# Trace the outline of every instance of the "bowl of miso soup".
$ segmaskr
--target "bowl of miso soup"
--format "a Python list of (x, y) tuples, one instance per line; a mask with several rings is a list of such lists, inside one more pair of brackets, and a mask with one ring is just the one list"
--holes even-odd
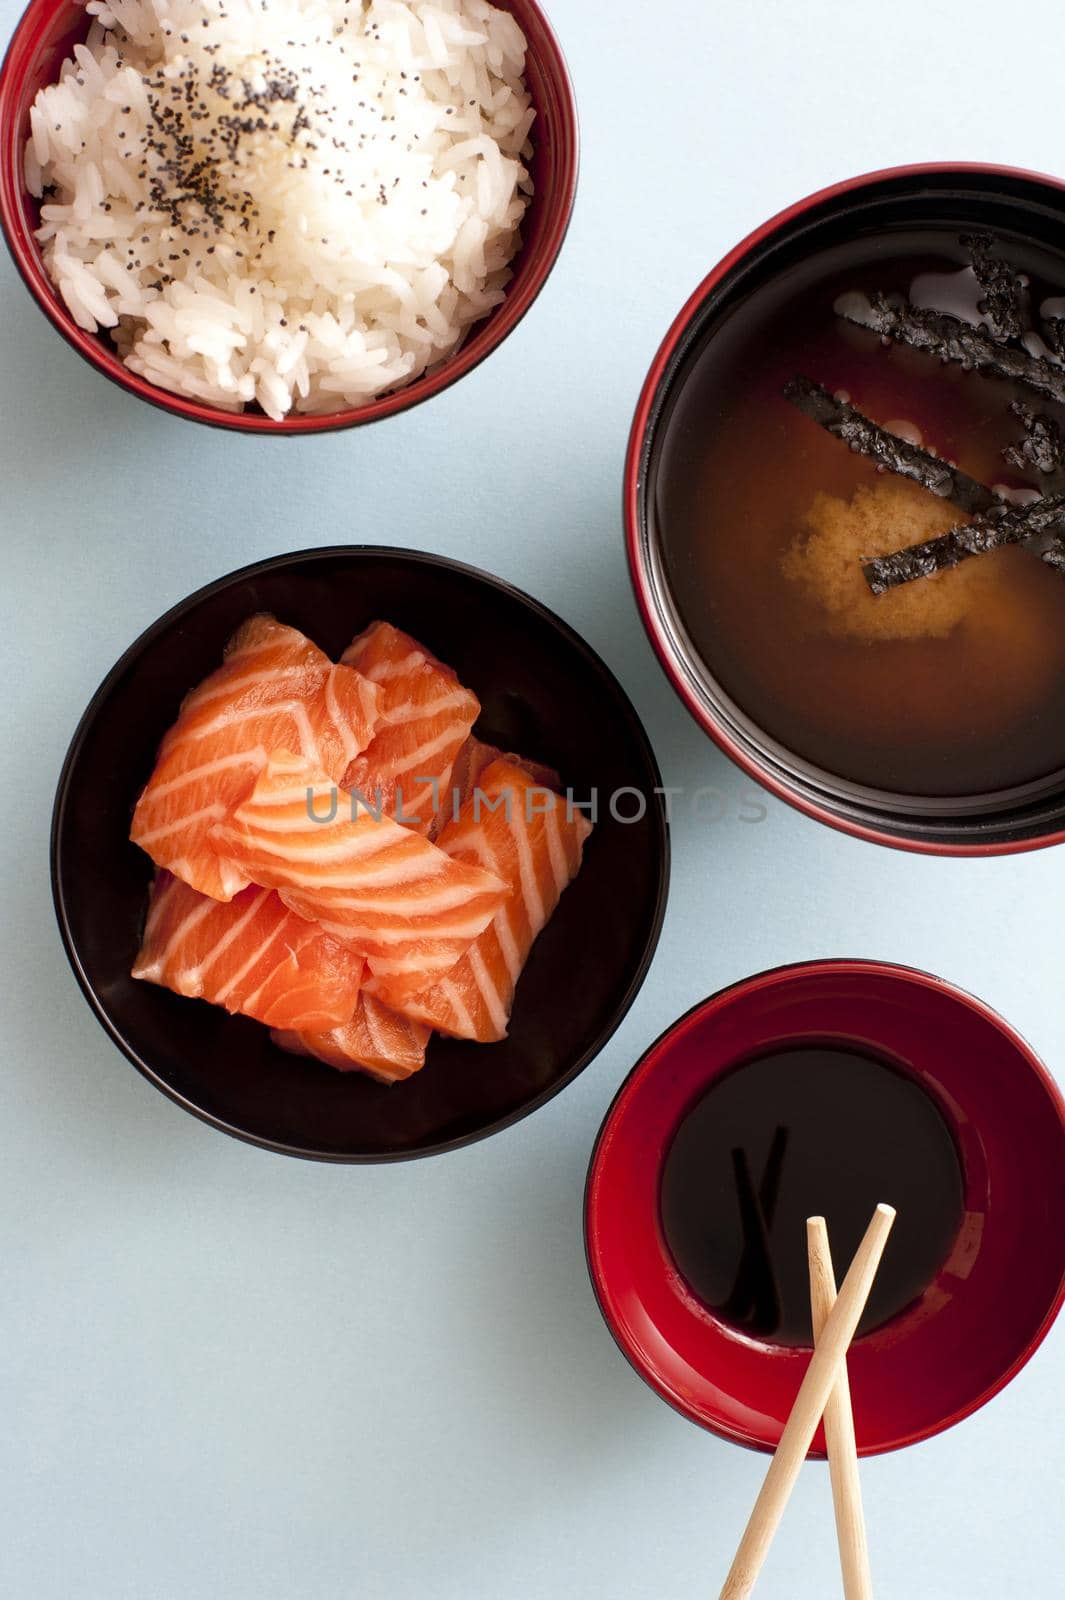
[(1065, 185), (1049, 177), (990, 167), (934, 166), (872, 174), (819, 193), (778, 216), (741, 244), (705, 280), (674, 323), (649, 373), (634, 422), (626, 474), (627, 540), (635, 591), (651, 639), (682, 700), (724, 751), (773, 792), (820, 820), (877, 842), (942, 854), (989, 854), (1034, 848), (1065, 840)]

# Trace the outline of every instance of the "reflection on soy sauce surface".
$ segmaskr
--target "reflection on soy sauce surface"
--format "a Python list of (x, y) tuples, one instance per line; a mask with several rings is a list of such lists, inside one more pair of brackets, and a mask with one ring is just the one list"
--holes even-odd
[(914, 1078), (881, 1060), (849, 1049), (814, 1044), (763, 1055), (734, 1068), (711, 1087), (686, 1114), (667, 1153), (661, 1185), (661, 1225), (677, 1267), (693, 1292), (721, 1317), (749, 1333), (790, 1345), (812, 1342), (805, 1223), (812, 1214), (826, 1217), (837, 1276), (841, 1280), (878, 1201), (894, 1205), (899, 1215), (858, 1333), (868, 1333), (911, 1304), (930, 1284), (949, 1255), (963, 1218), (962, 1166), (953, 1137), (936, 1104)]

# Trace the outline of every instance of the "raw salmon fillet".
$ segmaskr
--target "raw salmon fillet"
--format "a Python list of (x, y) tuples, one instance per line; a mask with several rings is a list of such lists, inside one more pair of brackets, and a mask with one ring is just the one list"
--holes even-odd
[(346, 1025), (327, 1031), (275, 1032), (274, 1039), (284, 1049), (313, 1056), (340, 1071), (361, 1071), (384, 1083), (393, 1083), (410, 1077), (424, 1065), (426, 1049), (431, 1033), (430, 1027), (399, 1015), (366, 994), (361, 994), (352, 1021)]
[[(438, 847), (452, 858), (493, 872), (507, 884), (507, 899), (488, 927), (446, 976), (402, 1003), (404, 1014), (453, 1037), (484, 1042), (498, 1041), (506, 1037), (515, 988), (534, 941), (554, 911), (562, 894), (578, 871), (591, 826), (579, 811), (568, 812), (567, 803), (514, 762), (498, 758), (482, 771), (457, 820), (444, 828)], [(376, 978), (367, 978), (368, 993), (378, 993)]]
[(381, 725), (369, 747), (352, 762), (342, 786), (359, 791), (370, 805), (382, 807), (384, 813), (428, 833), (441, 809), (447, 807), (453, 766), (481, 709), (476, 696), (462, 686), (456, 676), (411, 637), (385, 622), (376, 622), (355, 639), (341, 659), (376, 684), (381, 692)]
[(153, 887), (142, 946), (132, 976), (164, 986), (179, 994), (206, 1000), (279, 1029), (327, 1030), (349, 1022), (356, 1008), (364, 964), (361, 957), (288, 909), (273, 892), (252, 885), (225, 903), (202, 895), (165, 871), (158, 874)]
[(278, 890), (285, 904), (364, 956), (377, 981), (376, 997), (391, 1007), (450, 970), (497, 913), (507, 894), (499, 877), (437, 848), (420, 834), (355, 802), (300, 757), (284, 752), (271, 757), (247, 798), (237, 806), (229, 820), (213, 827), (210, 837), (220, 853), (251, 881)]
[(442, 825), (449, 821), (457, 821), (462, 806), (473, 792), (481, 776), (492, 763), (498, 760), (505, 760), (517, 767), (537, 786), (558, 791), (561, 786), (560, 776), (555, 769), (504, 751), (471, 735), (460, 751), (453, 768), (450, 795), (451, 803), (444, 812)]
[(206, 839), (209, 832), (248, 792), (273, 749), (294, 749), (334, 781), (339, 781), (355, 756), (369, 745), (379, 720), (381, 691), (353, 668), (334, 665), (305, 635), (262, 614), (244, 624), (228, 645), (223, 665), (187, 697), (177, 720), (163, 741), (155, 770), (136, 807), (130, 837), (157, 862), (203, 894), (227, 901), (250, 880), (231, 864), (222, 861)]

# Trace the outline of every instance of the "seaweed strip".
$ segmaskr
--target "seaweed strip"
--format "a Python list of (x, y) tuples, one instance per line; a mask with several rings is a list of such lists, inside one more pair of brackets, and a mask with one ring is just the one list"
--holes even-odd
[(1020, 507), (1008, 507), (1000, 503), (998, 511), (979, 515), (970, 524), (958, 526), (935, 538), (863, 564), (863, 572), (874, 595), (880, 595), (894, 588), (957, 566), (967, 559), (1010, 545), (1046, 539), (1045, 547), (1036, 549), (1040, 559), (1065, 574), (1065, 495), (1052, 495)]
[(836, 304), (836, 312), (845, 320), (948, 362), (958, 363), (989, 375), (1017, 382), (1065, 406), (1065, 365), (1059, 368), (1046, 360), (998, 342), (992, 335), (949, 315), (890, 301), (883, 293), (877, 293), (868, 298), (854, 294), (842, 295)]
[(850, 403), (839, 400), (814, 381), (799, 374), (784, 386), (785, 397), (832, 435), (856, 452), (975, 516), (973, 524), (958, 527), (941, 536), (862, 565), (872, 592), (877, 596), (903, 584), (959, 564), (962, 560), (1010, 544), (1031, 544), (1032, 554), (1065, 575), (1065, 496), (1046, 496), (1028, 506), (1011, 508), (984, 485), (957, 468), (881, 427)]
[(938, 497), (949, 501), (968, 513), (986, 512), (1001, 503), (986, 486), (940, 458), (886, 430), (850, 403), (838, 399), (821, 385), (802, 375), (798, 375), (785, 385), (784, 394), (789, 401), (828, 432), (849, 446), (851, 450), (868, 458), (895, 474), (908, 478)]
[(1011, 404), (1011, 411), (1020, 418), (1025, 428), (1026, 439), (1004, 449), (1003, 455), (1008, 463), (1021, 469), (1031, 466), (1044, 476), (1051, 476), (1065, 467), (1065, 439), (1057, 422), (1047, 414), (1035, 412), (1021, 400)]
[(980, 310), (991, 326), (992, 333), (999, 339), (1019, 339), (1032, 327), (1027, 281), (1007, 260), (994, 254), (994, 239), (985, 233), (962, 236), (960, 242), (969, 250), (972, 269), (984, 295)]

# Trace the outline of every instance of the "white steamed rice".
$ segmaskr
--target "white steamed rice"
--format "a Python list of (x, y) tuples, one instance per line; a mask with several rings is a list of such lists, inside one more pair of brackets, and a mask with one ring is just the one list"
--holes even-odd
[(40, 240), (49, 272), (77, 324), (87, 330), (108, 329), (128, 367), (163, 388), (232, 411), (256, 401), (270, 417), (339, 410), (404, 385), (456, 350), (469, 327), (501, 301), (531, 188), (527, 167), (533, 111), (523, 77), (526, 42), (513, 16), (478, 0), (90, 0), (91, 32), (33, 106), (25, 159), (28, 188), (42, 198)]

